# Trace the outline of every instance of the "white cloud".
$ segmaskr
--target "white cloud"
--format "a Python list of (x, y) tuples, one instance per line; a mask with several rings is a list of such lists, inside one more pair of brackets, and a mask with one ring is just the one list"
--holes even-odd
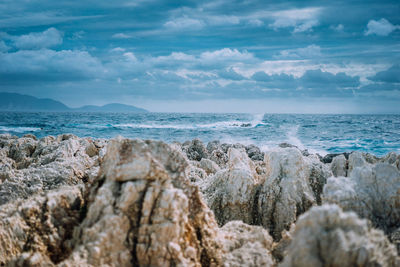
[(179, 17), (181, 18), (176, 18), (172, 20), (168, 21), (164, 24), (164, 27), (171, 30), (198, 30), (202, 29), (205, 25), (205, 23), (201, 20), (191, 18), (187, 17)]
[(35, 32), (24, 35), (18, 36), (8, 36), (13, 41), (15, 48), (26, 50), (47, 48), (59, 45), (63, 42), (63, 34), (56, 29), (52, 27), (43, 32)]
[(187, 54), (182, 52), (172, 52), (170, 55), (166, 56), (161, 56), (154, 58), (156, 62), (160, 62), (175, 61), (194, 61), (195, 59), (196, 58), (192, 55)]
[(100, 61), (96, 58), (91, 56), (88, 52), (84, 51), (67, 50), (57, 51), (46, 49), (39, 50), (22, 50), (11, 53), (0, 53), (0, 74), (5, 74), (5, 76), (16, 77), (25, 77), (27, 82), (31, 79), (51, 80), (66, 81), (71, 80), (93, 78), (98, 76), (103, 77), (105, 70)]
[(365, 35), (370, 35), (375, 34), (379, 36), (386, 36), (397, 29), (400, 29), (400, 25), (394, 25), (392, 24), (387, 20), (383, 18), (377, 21), (375, 20), (370, 20), (367, 25), (367, 30), (365, 31)]
[(137, 60), (136, 56), (131, 52), (127, 52), (122, 55), (128, 60), (131, 61), (136, 62)]
[(293, 27), (293, 32), (295, 33), (300, 32), (304, 32), (312, 29), (312, 27), (319, 25), (318, 17), (322, 8), (313, 8), (293, 9), (289, 10), (285, 10), (274, 12), (270, 16), (274, 18), (274, 23), (268, 25), (275, 30), (282, 28), (286, 28)]
[(343, 32), (344, 28), (344, 25), (342, 24), (337, 24), (339, 25), (334, 26), (336, 25), (332, 25), (330, 28), (333, 30), (337, 32)]
[(116, 47), (112, 49), (111, 48), (110, 52), (123, 52), (127, 50), (124, 48), (118, 47)]
[(302, 59), (309, 58), (313, 58), (322, 56), (321, 50), (320, 46), (314, 44), (303, 48), (292, 49), (284, 50), (280, 51), (279, 55), (274, 56), (274, 58), (284, 59), (285, 58), (292, 58), (297, 59), (295, 58)]
[(224, 48), (223, 49), (210, 52), (209, 51), (205, 52), (204, 52), (200, 55), (200, 59), (203, 61), (210, 61), (217, 62), (222, 60), (233, 61), (246, 61), (255, 59), (252, 53), (250, 53), (244, 49), (243, 53), (236, 49)]
[(127, 34), (123, 33), (117, 33), (113, 35), (112, 34), (112, 38), (119, 39), (127, 39), (131, 38), (131, 36)]

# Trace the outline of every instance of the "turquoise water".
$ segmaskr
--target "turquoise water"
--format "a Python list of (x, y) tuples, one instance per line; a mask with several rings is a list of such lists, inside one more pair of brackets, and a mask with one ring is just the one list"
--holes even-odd
[(120, 135), (131, 138), (157, 139), (169, 142), (177, 141), (181, 142), (195, 138), (199, 138), (205, 142), (216, 140), (231, 143), (255, 144), (265, 151), (283, 142), (291, 143), (303, 149), (322, 154), (342, 152), (358, 150), (372, 153), (376, 155), (383, 155), (389, 152), (400, 152), (400, 115), (325, 115), (271, 114), (217, 114), (207, 113), (203, 114), (173, 113), (144, 113), (140, 114), (104, 113), (32, 113), (0, 112), (0, 133), (8, 133), (19, 136), (29, 133), (41, 137), (48, 135), (57, 135), (63, 133), (71, 133), (81, 137), (110, 138)]

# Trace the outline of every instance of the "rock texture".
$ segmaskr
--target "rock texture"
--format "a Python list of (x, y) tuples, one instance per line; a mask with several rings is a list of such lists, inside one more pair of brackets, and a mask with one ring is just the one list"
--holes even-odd
[(400, 217), (400, 173), (397, 168), (386, 163), (377, 163), (373, 165), (362, 161), (357, 158), (352, 162), (351, 173), (349, 177), (333, 177), (329, 178), (327, 183), (324, 188), (323, 195), (323, 203), (336, 203), (345, 210), (351, 210), (357, 213), (361, 217), (370, 219), (375, 226), (383, 230), (387, 233), (391, 232), (399, 227)]
[(253, 222), (253, 209), (257, 186), (261, 181), (261, 177), (259, 177), (255, 169), (255, 165), (248, 157), (244, 150), (233, 148), (228, 148), (228, 160), (226, 169), (221, 170), (207, 180), (203, 186), (203, 191), (206, 197), (208, 205), (213, 211), (220, 225), (223, 225), (228, 222), (234, 220), (241, 220), (249, 224)]
[(301, 216), (297, 222), (295, 230), (293, 234), (292, 240), (287, 250), (284, 260), (280, 266), (384, 266), (399, 266), (400, 260), (393, 245), (391, 244), (382, 231), (377, 230), (370, 227), (366, 220), (359, 219), (355, 213), (345, 213), (337, 205), (324, 205), (322, 206), (313, 208)]
[(271, 254), (273, 243), (272, 239), (267, 231), (261, 227), (248, 225), (240, 221), (232, 221), (222, 226), (221, 231), (223, 242), (223, 248), (224, 252), (223, 261), (224, 266), (236, 267), (245, 266), (249, 267), (264, 266), (275, 266), (275, 261)]
[[(0, 266), (250, 266), (316, 266), (323, 265), (332, 266), (358, 264), (362, 266), (397, 266), (396, 247), (400, 250), (400, 184), (399, 155), (391, 153), (381, 158), (358, 152), (320, 156), (299, 149), (289, 143), (263, 153), (255, 145), (225, 144), (215, 141), (205, 144), (198, 140), (168, 145), (162, 142), (124, 139), (120, 137), (112, 140), (94, 140), (66, 134), (55, 137), (50, 136), (37, 140), (32, 134), (19, 138), (8, 135), (0, 135)], [(344, 212), (334, 204), (315, 207), (325, 203), (334, 203), (343, 208)]]
[(261, 188), (259, 193), (258, 202), (258, 212), (261, 225), (269, 229), (273, 237), (279, 239), (282, 231), (289, 228), (292, 223), (296, 221), (297, 216), (304, 212), (317, 202), (310, 185), (309, 170), (307, 165), (300, 151), (295, 148), (281, 148), (265, 154), (265, 159), (267, 171), (267, 178)]
[(110, 141), (101, 169), (99, 186), (92, 193), (86, 217), (80, 226), (74, 233), (78, 243), (65, 265), (70, 266), (78, 266), (87, 265), (96, 266), (103, 265), (166, 266), (181, 266), (220, 265), (219, 245), (216, 241), (217, 231), (217, 226), (212, 213), (203, 202), (197, 187), (192, 185), (185, 175), (186, 161), (180, 153), (162, 142), (120, 139)]
[(245, 148), (240, 148), (229, 147), (227, 153), (227, 161), (220, 165), (221, 170), (214, 174), (201, 179), (201, 188), (205, 195), (209, 207), (213, 210), (219, 224), (223, 225), (232, 220), (241, 220), (246, 223), (251, 224), (261, 225), (268, 229), (275, 239), (279, 239), (282, 231), (289, 228), (292, 223), (296, 221), (297, 216), (304, 212), (313, 205), (321, 202), (322, 189), (328, 177), (332, 175), (329, 167), (320, 162), (318, 157), (311, 155), (307, 157), (303, 156), (300, 150), (292, 147), (280, 148), (266, 153), (263, 162), (250, 160)]
[(37, 261), (43, 262), (56, 263), (64, 259), (72, 249), (72, 245), (69, 241), (72, 237), (72, 233), (75, 226), (79, 225), (84, 207), (85, 202), (83, 197), (81, 185), (73, 187), (63, 187), (56, 191), (51, 191), (46, 194), (34, 196), (26, 201), (21, 199), (1, 206), (0, 211), (0, 265), (34, 266)]
[(16, 199), (25, 198), (33, 194), (57, 188), (63, 185), (72, 185), (81, 184), (91, 179), (97, 175), (99, 163), (99, 154), (105, 145), (105, 141), (99, 140), (94, 141), (89, 138), (79, 138), (73, 135), (64, 134), (57, 137), (48, 136), (38, 140), (34, 136), (30, 135), (20, 138), (15, 137), (8, 135), (0, 135), (0, 205)]

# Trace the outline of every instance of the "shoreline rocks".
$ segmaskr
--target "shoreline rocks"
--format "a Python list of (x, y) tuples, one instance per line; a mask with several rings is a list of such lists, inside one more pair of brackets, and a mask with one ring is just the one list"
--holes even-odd
[(19, 138), (0, 134), (0, 265), (9, 266), (251, 266), (275, 266), (338, 265), (349, 266), (353, 264), (391, 266), (399, 265), (400, 235), (400, 155), (392, 153), (380, 158), (368, 154), (357, 152), (329, 156), (324, 159), (287, 144), (263, 153), (255, 145), (222, 144), (216, 140), (205, 145), (199, 139), (182, 143), (166, 144), (160, 141), (124, 139), (120, 137), (109, 140), (96, 140), (66, 134), (55, 137), (50, 136), (39, 139), (29, 135)]

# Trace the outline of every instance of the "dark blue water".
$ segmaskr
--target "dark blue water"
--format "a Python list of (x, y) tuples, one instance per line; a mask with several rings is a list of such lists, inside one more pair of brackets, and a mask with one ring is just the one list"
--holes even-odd
[(400, 115), (330, 115), (244, 114), (216, 114), (158, 113), (129, 114), (113, 113), (30, 113), (0, 112), (0, 133), (8, 133), (19, 136), (30, 133), (40, 137), (65, 133), (72, 133), (81, 137), (110, 138), (120, 135), (131, 138), (156, 139), (163, 140), (167, 142), (177, 141), (181, 142), (195, 138), (199, 138), (205, 142), (216, 140), (232, 143), (256, 144), (264, 150), (275, 146), (283, 142), (287, 142), (320, 154), (355, 150), (369, 152), (378, 155), (383, 155), (391, 151), (400, 152)]

